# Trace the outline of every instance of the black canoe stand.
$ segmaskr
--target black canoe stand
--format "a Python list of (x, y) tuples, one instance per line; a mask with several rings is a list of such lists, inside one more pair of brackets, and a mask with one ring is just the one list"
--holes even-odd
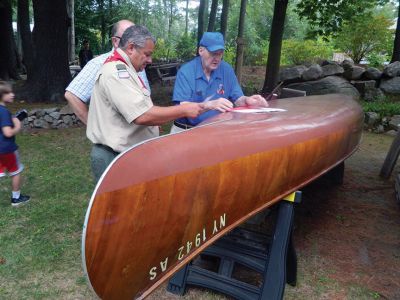
[[(294, 203), (301, 202), (301, 192), (297, 191), (278, 203), (279, 207), (273, 236), (269, 236), (263, 233), (253, 231), (240, 227), (234, 229), (205, 250), (200, 255), (216, 258), (219, 262), (218, 271), (214, 272), (194, 264), (190, 262), (170, 279), (167, 288), (169, 292), (179, 295), (184, 295), (187, 285), (194, 285), (214, 290), (240, 300), (282, 299), (286, 283), (296, 286), (297, 259), (292, 240), (292, 229), (294, 214)], [(263, 280), (261, 287), (255, 286), (232, 277), (235, 264), (240, 264), (258, 273), (262, 274)]]

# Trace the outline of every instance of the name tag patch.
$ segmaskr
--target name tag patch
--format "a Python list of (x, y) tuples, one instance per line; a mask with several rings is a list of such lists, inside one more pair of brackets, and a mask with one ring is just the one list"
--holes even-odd
[(130, 78), (130, 76), (129, 72), (125, 70), (120, 70), (122, 71), (118, 71), (118, 77), (122, 79), (126, 79)]

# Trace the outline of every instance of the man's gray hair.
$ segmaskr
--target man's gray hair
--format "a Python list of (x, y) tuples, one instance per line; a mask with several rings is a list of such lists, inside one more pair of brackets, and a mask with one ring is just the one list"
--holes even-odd
[(144, 48), (145, 46), (146, 40), (150, 39), (155, 45), (155, 39), (146, 27), (139, 25), (134, 25), (127, 28), (120, 39), (119, 48), (125, 50), (130, 43), (132, 43), (135, 47), (140, 48)]

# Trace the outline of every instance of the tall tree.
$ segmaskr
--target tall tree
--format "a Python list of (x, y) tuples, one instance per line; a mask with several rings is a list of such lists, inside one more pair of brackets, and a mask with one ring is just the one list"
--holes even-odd
[(216, 16), (218, 5), (218, 0), (212, 0), (211, 8), (209, 18), (208, 27), (207, 31), (210, 32), (214, 31)]
[(223, 3), (221, 15), (221, 32), (224, 37), (226, 37), (227, 27), (228, 20), (229, 6), (229, 0), (223, 0)]
[(12, 5), (11, 0), (2, 0), (0, 3), (0, 41), (2, 41), (2, 45), (0, 47), (0, 78), (4, 80), (15, 79), (19, 79), (17, 71), (17, 61), (15, 43), (13, 34), (12, 23)]
[(327, 0), (301, 0), (297, 5), (297, 11), (302, 18), (307, 18), (312, 26), (313, 26), (316, 33), (327, 36), (339, 32), (344, 21), (351, 21), (355, 15), (359, 15), (366, 11), (379, 5), (383, 5), (390, 0), (365, 0), (349, 1)]
[(391, 62), (400, 61), (400, 0), (399, 0), (398, 7), (398, 15), (396, 29), (394, 42), (392, 58), (391, 57)]
[(67, 0), (67, 5), (68, 23), (68, 45), (69, 61), (72, 62), (75, 60), (75, 7), (75, 1), (73, 0)]
[(106, 20), (104, 4), (104, 0), (97, 0), (98, 4), (98, 12), (100, 19), (101, 37), (101, 45), (102, 51), (105, 51), (106, 45)]
[(185, 17), (185, 36), (187, 36), (188, 32), (189, 16), (189, 0), (186, 0), (186, 4)]
[(282, 42), (286, 12), (288, 3), (288, 0), (275, 0), (274, 13), (271, 27), (269, 49), (267, 62), (265, 79), (262, 91), (263, 95), (271, 92), (277, 84), (278, 80), (279, 73), (280, 61)]
[(23, 58), (23, 62), (26, 68), (27, 76), (30, 77), (33, 71), (33, 66), (34, 52), (30, 27), (29, 3), (29, 0), (18, 0), (17, 7), (17, 13), (18, 29), (21, 39)]
[(198, 23), (197, 40), (198, 45), (199, 43), (204, 31), (204, 19), (206, 8), (206, 0), (200, 0), (200, 3), (198, 13)]
[(241, 0), (240, 15), (238, 28), (237, 45), (236, 61), (235, 66), (235, 72), (238, 79), (239, 83), (241, 82), (242, 68), (243, 63), (244, 43), (243, 35), (244, 29), (245, 19), (247, 0)]
[(34, 70), (31, 77), (29, 77), (26, 85), (20, 93), (32, 102), (45, 101), (55, 101), (63, 99), (64, 90), (71, 78), (68, 65), (68, 48), (66, 0), (55, 0), (49, 1), (33, 0), (34, 24), (33, 39), (35, 51)]

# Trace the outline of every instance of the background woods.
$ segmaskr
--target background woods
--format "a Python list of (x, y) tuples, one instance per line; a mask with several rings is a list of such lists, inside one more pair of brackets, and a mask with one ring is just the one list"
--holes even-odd
[[(263, 66), (267, 69), (262, 92), (270, 92), (278, 81), (280, 66), (332, 59), (333, 52), (342, 52), (348, 55), (357, 63), (366, 60), (373, 64), (399, 60), (400, 47), (399, 28), (395, 18), (399, 15), (398, 1), (378, 0), (346, 1), (322, 0), (194, 0), (59, 0), (49, 1), (27, 0), (0, 0), (0, 36), (2, 43), (0, 50), (0, 79), (5, 80), (17, 80), (17, 97), (32, 102), (61, 100), (65, 88), (71, 79), (69, 65), (75, 63), (84, 38), (89, 40), (91, 49), (96, 56), (110, 50), (110, 30), (113, 23), (121, 19), (132, 19), (135, 23), (147, 26), (157, 39), (157, 45), (153, 60), (164, 62), (175, 60), (184, 61), (194, 57), (198, 40), (204, 31), (221, 31), (227, 43), (224, 59), (236, 67), (237, 76), (241, 77), (242, 65)], [(357, 35), (352, 34), (357, 28)]]

